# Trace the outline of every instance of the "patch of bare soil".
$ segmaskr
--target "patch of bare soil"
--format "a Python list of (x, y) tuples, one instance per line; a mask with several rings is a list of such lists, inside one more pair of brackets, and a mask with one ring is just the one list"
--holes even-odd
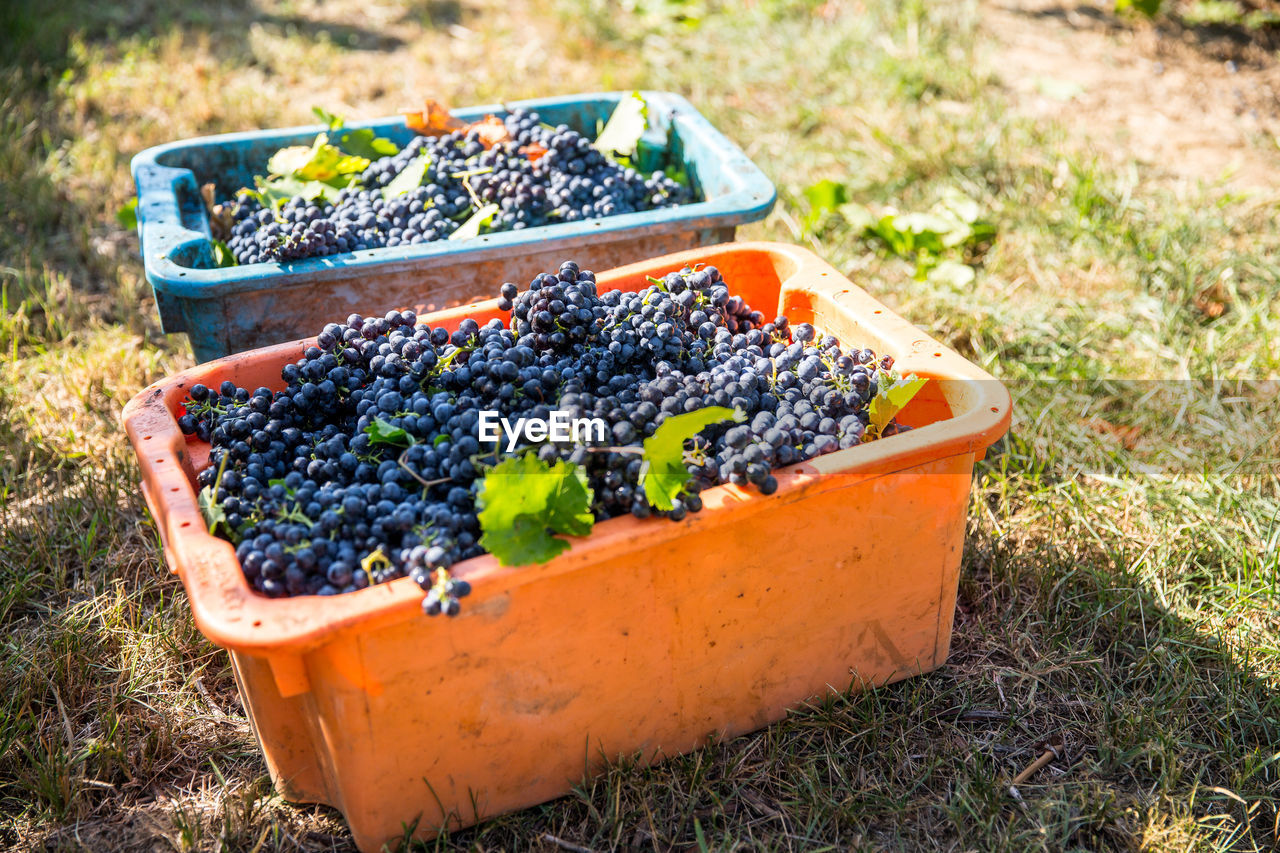
[(990, 61), (1024, 114), (1058, 118), (1072, 136), (1106, 158), (1144, 163), (1156, 174), (1177, 180), (1220, 184), (1234, 191), (1274, 192), (1280, 185), (1280, 64), (1263, 33), (1252, 39), (1242, 32), (1222, 32), (1184, 26), (1170, 19), (1151, 22), (1135, 17), (1117, 18), (1110, 4), (1045, 0), (991, 0), (984, 4), (984, 25), (1000, 47)]

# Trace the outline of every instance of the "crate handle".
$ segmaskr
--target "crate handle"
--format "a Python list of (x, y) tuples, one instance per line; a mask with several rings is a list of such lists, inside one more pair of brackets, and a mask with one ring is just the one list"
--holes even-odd
[[(207, 214), (192, 170), (147, 163), (138, 165), (134, 174), (139, 200), (137, 211), (140, 240), (144, 257), (153, 257), (175, 267), (179, 266), (174, 259), (181, 256), (193, 268), (209, 268), (213, 266), (212, 246)], [(162, 282), (153, 282), (163, 331), (168, 334), (188, 331), (179, 300), (165, 288)]]

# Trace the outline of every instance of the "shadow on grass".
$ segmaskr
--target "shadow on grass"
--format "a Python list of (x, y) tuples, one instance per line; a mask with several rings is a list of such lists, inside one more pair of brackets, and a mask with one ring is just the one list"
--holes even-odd
[[(156, 333), (144, 285), (138, 279), (137, 237), (122, 232), (110, 218), (116, 205), (100, 197), (107, 179), (99, 173), (90, 192), (79, 192), (76, 171), (84, 168), (71, 144), (114, 120), (110, 115), (95, 116), (69, 94), (65, 80), (106, 72), (85, 65), (84, 51), (97, 45), (145, 44), (175, 32), (207, 37), (208, 50), (237, 66), (258, 65), (247, 34), (257, 25), (280, 31), (300, 44), (323, 41), (343, 50), (390, 51), (405, 44), (394, 28), (358, 19), (325, 20), (321, 15), (341, 16), (325, 7), (295, 12), (291, 7), (247, 0), (202, 5), (171, 0), (132, 0), (120, 4), (75, 0), (53, 4), (29, 0), (18, 0), (5, 9), (5, 37), (0, 40), (0, 286), (0, 351), (57, 341), (92, 317)], [(428, 27), (448, 27), (466, 18), (467, 6), (456, 0), (418, 0), (404, 9), (402, 23)], [(108, 141), (101, 156), (107, 170), (121, 170), (128, 152), (114, 150)]]
[[(365, 26), (355, 23), (312, 19), (302, 15), (269, 10), (255, 0), (232, 0), (210, 4), (190, 3), (183, 0), (134, 0), (118, 3), (77, 0), (52, 4), (34, 0), (16, 0), (9, 9), (6, 39), (0, 42), (0, 66), (40, 64), (55, 74), (66, 66), (73, 37), (92, 43), (113, 43), (126, 38), (161, 36), (175, 29), (209, 34), (215, 45), (234, 50), (238, 57), (247, 32), (254, 24), (277, 27), (310, 41), (325, 39), (342, 48), (375, 51), (394, 49), (403, 45), (405, 41), (375, 26)], [(442, 28), (462, 22), (468, 10), (460, 0), (414, 0), (400, 19), (429, 28)]]
[(264, 769), (246, 720), (236, 712), (234, 679), (224, 654), (198, 634), (179, 582), (164, 569), (153, 528), (136, 501), (137, 468), (124, 454), (72, 459), (13, 422), (0, 390), (0, 846), (6, 849), (123, 850), (167, 848), (177, 816), (170, 820), (173, 801), (197, 775), (216, 776), (223, 767), (236, 788), (220, 791), (220, 816), (230, 813), (246, 790), (260, 800)]
[[(1232, 60), (1238, 64), (1265, 67), (1274, 63), (1273, 53), (1280, 47), (1280, 18), (1254, 21), (1244, 11), (1217, 19), (1203, 19), (1184, 14), (1180, 4), (1164, 1), (1164, 11), (1150, 21), (1162, 38), (1191, 46), (1208, 58), (1220, 61)], [(1124, 19), (1095, 5), (1081, 2), (1012, 10), (1029, 18), (1058, 20), (1075, 29), (1091, 29), (1117, 33), (1129, 29)]]

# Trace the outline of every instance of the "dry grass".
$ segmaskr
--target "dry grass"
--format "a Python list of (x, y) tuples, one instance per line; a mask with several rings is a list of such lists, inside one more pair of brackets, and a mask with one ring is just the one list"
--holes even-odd
[[(780, 186), (779, 212), (746, 235), (805, 242), (916, 322), (1009, 382), (1019, 403), (1014, 430), (978, 471), (952, 655), (939, 672), (862, 695), (828, 698), (767, 729), (645, 770), (623, 760), (569, 797), (436, 841), (438, 849), (557, 849), (546, 834), (593, 849), (1264, 850), (1277, 844), (1280, 761), (1280, 563), (1279, 386), (1280, 312), (1274, 194), (1242, 197), (1094, 150), (1061, 124), (1021, 116), (989, 66), (993, 48), (976, 4), (756, 0), (731, 11), (719, 2), (560, 0), (550, 13), (541, 4), (418, 0), (102, 4), (70, 0), (51, 10), (19, 4), (0, 63), (0, 623), (0, 845), (23, 850), (352, 850), (341, 816), (328, 808), (288, 806), (274, 795), (239, 703), (226, 657), (195, 632), (182, 588), (166, 573), (117, 416), (124, 401), (149, 381), (191, 363), (183, 341), (161, 336), (132, 236), (112, 216), (131, 193), (128, 157), (151, 144), (203, 133), (306, 122), (313, 104), (361, 118), (387, 114), (428, 94), (459, 103), (637, 85), (681, 91), (749, 152)], [(836, 216), (807, 228), (803, 189), (823, 177), (844, 182), (855, 201), (921, 211), (952, 186), (971, 194), (1000, 231), (970, 287), (912, 279), (912, 264), (883, 254)], [(1068, 752), (1009, 797), (1007, 784), (1051, 735), (1065, 737)]]

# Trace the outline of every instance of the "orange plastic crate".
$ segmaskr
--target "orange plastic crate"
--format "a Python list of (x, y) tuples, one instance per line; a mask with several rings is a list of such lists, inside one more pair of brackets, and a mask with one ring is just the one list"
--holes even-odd
[[(208, 459), (208, 445), (181, 435), (174, 414), (194, 383), (283, 387), (279, 369), (300, 357), (309, 340), (242, 353), (193, 368), (148, 387), (125, 408), (124, 423), (141, 465), (144, 495), (160, 530), (166, 559), (185, 584), (199, 630), (230, 652), (242, 698), (278, 790), (290, 801), (327, 803), (343, 811), (359, 848), (373, 852), (416, 820), (419, 838), (555, 798), (620, 754), (652, 761), (767, 725), (815, 695), (895, 681), (940, 667), (948, 653), (973, 465), (1009, 426), (1011, 399), (1002, 384), (891, 312), (806, 249), (778, 244), (739, 242), (673, 254), (598, 275), (599, 288), (643, 289), (647, 279), (692, 263), (715, 264), (735, 293), (766, 314), (775, 310), (850, 344), (894, 356), (898, 370), (933, 378), (899, 418), (915, 430), (778, 470), (779, 490), (771, 497), (726, 484), (703, 492), (704, 509), (681, 522), (623, 517), (599, 523), (567, 552), (543, 565), (504, 569), (488, 554), (457, 565), (455, 574), (474, 585), (456, 620), (422, 616), (420, 587), (407, 578), (338, 596), (270, 599), (250, 591), (230, 543), (210, 536), (197, 507), (195, 475)], [(503, 316), (492, 301), (425, 316), (424, 322), (454, 328), (462, 318)]]

